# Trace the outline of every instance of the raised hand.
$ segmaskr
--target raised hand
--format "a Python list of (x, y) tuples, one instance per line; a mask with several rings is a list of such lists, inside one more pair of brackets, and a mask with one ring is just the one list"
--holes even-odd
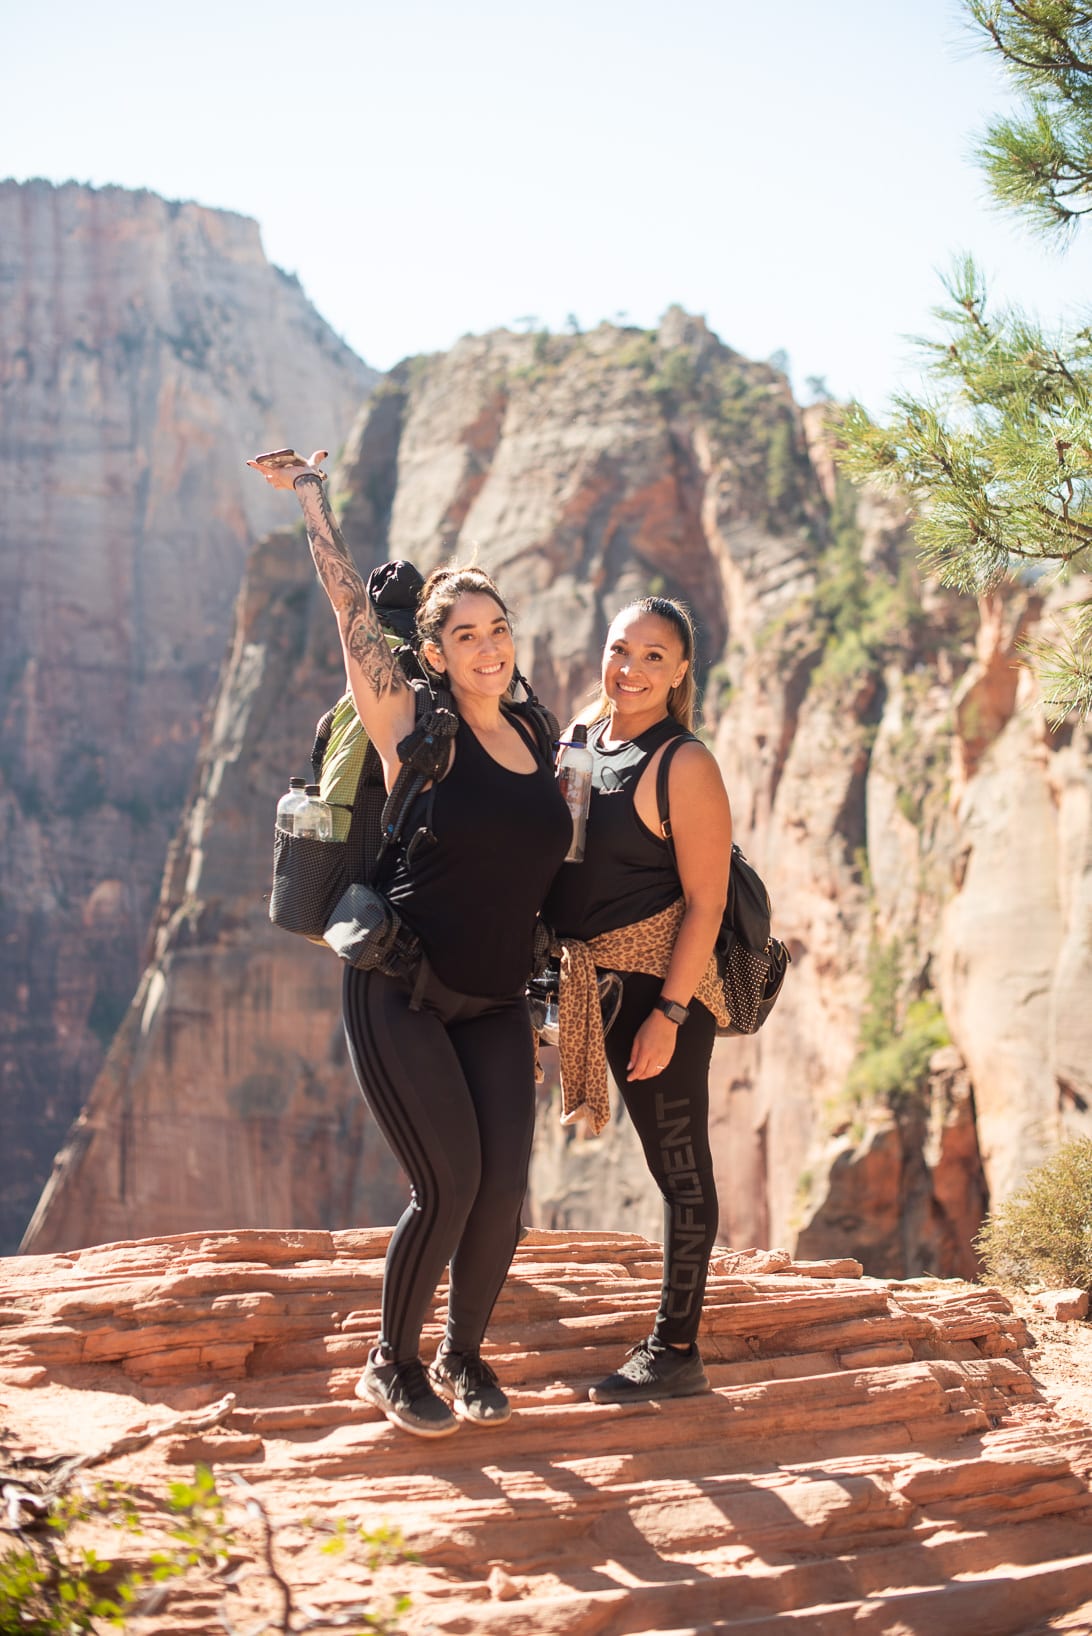
[(309, 460), (305, 460), (292, 449), (282, 449), (261, 454), (247, 461), (247, 466), (259, 472), (275, 490), (291, 490), (297, 478), (306, 473), (325, 479), (326, 474), (321, 468), (321, 462), (328, 458), (328, 451), (320, 449), (313, 452)]

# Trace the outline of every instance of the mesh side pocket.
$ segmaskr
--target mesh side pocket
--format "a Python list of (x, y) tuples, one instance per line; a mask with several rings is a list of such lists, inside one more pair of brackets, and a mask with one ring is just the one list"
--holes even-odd
[(278, 828), (275, 832), (272, 888), (269, 901), (270, 920), (282, 929), (321, 941), (331, 915), (348, 883), (349, 867), (349, 848), (347, 842), (319, 841), (309, 836), (296, 836)]

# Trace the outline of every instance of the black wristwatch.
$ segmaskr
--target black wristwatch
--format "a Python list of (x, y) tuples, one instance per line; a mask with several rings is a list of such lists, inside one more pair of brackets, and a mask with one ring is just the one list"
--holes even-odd
[(667, 1017), (675, 1026), (680, 1026), (687, 1021), (689, 1014), (688, 1008), (676, 1002), (667, 999), (661, 996), (654, 1003), (654, 1007)]

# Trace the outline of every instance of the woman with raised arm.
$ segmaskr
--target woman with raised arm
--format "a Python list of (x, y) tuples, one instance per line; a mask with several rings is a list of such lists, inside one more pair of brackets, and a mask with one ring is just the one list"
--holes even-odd
[[(608, 1118), (607, 1060), (664, 1201), (664, 1266), (660, 1307), (651, 1333), (616, 1371), (589, 1389), (593, 1402), (629, 1402), (690, 1395), (710, 1390), (696, 1342), (710, 1257), (718, 1226), (718, 1205), (708, 1138), (708, 1074), (716, 1027), (728, 1022), (713, 952), (726, 900), (732, 833), (729, 802), (716, 760), (692, 733), (694, 632), (688, 612), (675, 600), (653, 596), (623, 607), (610, 626), (602, 659), (600, 699), (583, 717), (594, 764), (583, 862), (564, 863), (547, 898), (543, 916), (563, 942), (559, 1035), (565, 1117), (583, 1107), (597, 1131)], [(624, 981), (621, 1007), (604, 1043), (595, 994), (595, 968), (619, 970)], [(656, 774), (667, 746), (677, 739), (667, 770), (672, 849), (662, 833)]]
[[(491, 1425), (509, 1418), (509, 1403), (479, 1348), (516, 1246), (535, 1118), (534, 1048), (525, 993), (537, 912), (572, 835), (568, 810), (529, 730), (501, 708), (514, 677), (515, 653), (509, 613), (493, 580), (480, 568), (439, 569), (425, 582), (416, 613), (422, 656), (453, 696), (459, 723), (447, 772), (420, 798), (435, 843), (400, 853), (384, 889), (420, 942), (428, 962), (423, 983), (346, 967), (343, 996), (344, 1021), (355, 1073), (370, 1110), (412, 1185), (410, 1202), (394, 1231), (386, 1257), (380, 1335), (356, 1390), (395, 1424), (422, 1437), (456, 1431), (459, 1418)], [(327, 502), (319, 452), (308, 461), (286, 460), (250, 462), (275, 488), (294, 491), (301, 505), (316, 570), (337, 618), (355, 708), (381, 759), (388, 791), (399, 772), (398, 746), (415, 728), (415, 696), (391, 650)], [(419, 1356), (421, 1331), (438, 1284), (450, 1263), (446, 1335), (427, 1374)]]

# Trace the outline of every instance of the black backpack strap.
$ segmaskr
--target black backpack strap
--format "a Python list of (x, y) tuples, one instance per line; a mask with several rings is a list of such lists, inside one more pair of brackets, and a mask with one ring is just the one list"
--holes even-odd
[(683, 730), (664, 745), (657, 768), (656, 786), (657, 809), (662, 837), (666, 841), (673, 866), (678, 867), (669, 814), (669, 769), (671, 760), (681, 745), (687, 742), (700, 742), (693, 733)]
[[(725, 955), (733, 939), (738, 939), (753, 952), (762, 954), (769, 949), (771, 907), (768, 893), (761, 877), (734, 841), (731, 848), (731, 864), (726, 905), (716, 947), (719, 955)], [(663, 751), (657, 770), (657, 806), (663, 834), (677, 870), (677, 862), (668, 813), (668, 768), (671, 758), (681, 744), (696, 736), (685, 732), (668, 742)]]
[(528, 680), (516, 667), (513, 680), (524, 690), (524, 700), (504, 700), (504, 708), (528, 723), (534, 733), (540, 755), (545, 762), (552, 765), (560, 738), (560, 727), (556, 717), (538, 698)]
[(316, 725), (314, 741), (310, 756), (313, 773), (313, 782), (318, 783), (321, 778), (321, 771), (327, 750), (334, 717), (337, 709), (337, 703), (321, 717)]
[(548, 764), (552, 764), (556, 756), (561, 735), (559, 722), (552, 712), (536, 700), (528, 703), (528, 713), (544, 758)]
[(458, 729), (458, 719), (452, 695), (445, 689), (432, 687), (426, 682), (414, 680), (410, 682), (415, 698), (415, 723), (413, 731), (397, 744), (397, 754), (404, 771), (408, 766), (423, 774), (426, 779), (442, 777), (447, 770), (451, 753), (451, 743)]
[(504, 714), (517, 731), (536, 759), (545, 766), (552, 769), (556, 755), (560, 730), (555, 717), (544, 707), (506, 701), (502, 707)]
[[(369, 882), (375, 882), (383, 856), (400, 838), (411, 806), (426, 785), (441, 778), (449, 765), (453, 739), (458, 729), (458, 720), (452, 697), (446, 690), (429, 688), (425, 683), (412, 683), (417, 715), (414, 730), (397, 745), (401, 767), (384, 806), (380, 822), (379, 845), (369, 872)], [(429, 833), (429, 824), (426, 820), (425, 833)]]

